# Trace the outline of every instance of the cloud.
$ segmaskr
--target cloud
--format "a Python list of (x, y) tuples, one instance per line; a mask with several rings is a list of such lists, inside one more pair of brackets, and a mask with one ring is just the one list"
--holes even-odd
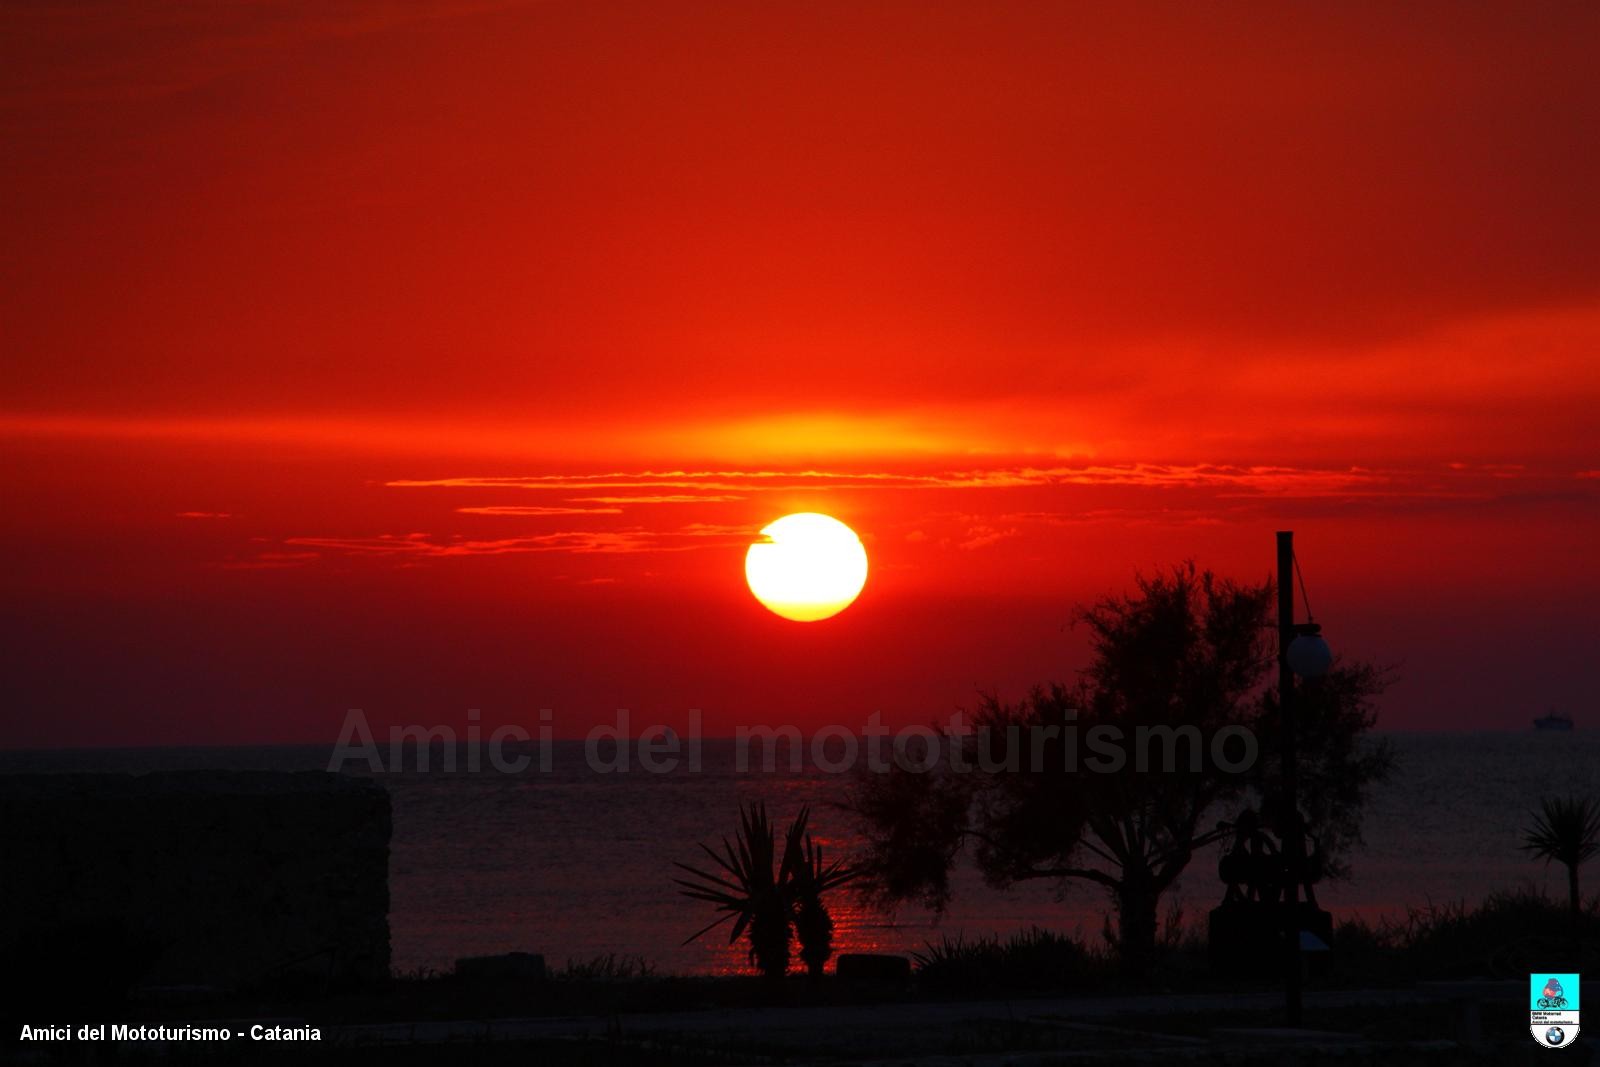
[[(1025, 507), (986, 507), (965, 496), (960, 510), (930, 511), (914, 517), (904, 538), (972, 552), (1048, 527), (1118, 524), (1125, 526), (1185, 526), (1243, 521), (1293, 504), (1297, 513), (1350, 514), (1365, 511), (1516, 506), (1519, 501), (1558, 499), (1594, 502), (1596, 478), (1531, 471), (1517, 463), (1457, 463), (1414, 469), (1399, 468), (1128, 464), (1005, 466), (926, 472), (891, 471), (686, 469), (472, 476), (390, 481), (392, 487), (569, 494), (575, 489), (631, 488), (639, 493), (564, 496), (564, 503), (466, 505), (455, 509), (458, 514), (512, 517), (591, 517), (623, 514), (622, 501), (690, 503), (784, 492), (956, 493), (1115, 488), (1123, 492), (1065, 497), (1084, 506), (1037, 507), (1059, 498), (1022, 497)], [(662, 528), (568, 529), (495, 538), (426, 533), (289, 537), (287, 547), (353, 556), (385, 557), (407, 567), (432, 559), (526, 554), (637, 555), (747, 546), (757, 539), (756, 524), (697, 522)], [(264, 557), (237, 567), (299, 565), (305, 557)]]
[(617, 507), (585, 508), (575, 507), (526, 505), (496, 505), (492, 506), (458, 507), (454, 510), (458, 513), (465, 514), (500, 516), (561, 516), (584, 515), (613, 515), (622, 513), (622, 509)]
[(570, 502), (578, 503), (623, 504), (674, 504), (731, 502), (746, 499), (744, 495), (732, 494), (658, 494), (654, 495), (632, 495), (577, 497), (569, 498)]
[(958, 547), (964, 550), (971, 550), (989, 546), (1016, 535), (1018, 530), (1014, 527), (999, 529), (989, 525), (979, 525), (968, 529), (966, 538), (958, 543)]
[[(1010, 489), (1058, 486), (1122, 486), (1156, 488), (1204, 488), (1236, 493), (1291, 497), (1411, 494), (1431, 495), (1450, 491), (1446, 486), (1429, 484), (1448, 472), (1487, 474), (1501, 480), (1522, 476), (1526, 468), (1516, 464), (1480, 465), (1473, 469), (1455, 465), (1443, 469), (1379, 469), (1357, 466), (1338, 468), (1189, 464), (1132, 463), (972, 468), (930, 473), (883, 471), (797, 470), (666, 470), (618, 471), (594, 474), (538, 474), (522, 476), (466, 476), (431, 479), (398, 479), (384, 483), (393, 488), (501, 489), (536, 491), (569, 491), (581, 489), (670, 489), (717, 493), (791, 492), (796, 491)], [(723, 498), (678, 493), (644, 497), (655, 501), (694, 502)], [(628, 497), (571, 497), (583, 502), (622, 501)]]
[(624, 554), (689, 551), (697, 548), (740, 546), (750, 543), (753, 534), (745, 527), (704, 524), (692, 524), (674, 530), (652, 531), (637, 528), (609, 531), (570, 530), (534, 535), (494, 539), (442, 538), (426, 533), (392, 534), (352, 537), (294, 537), (286, 539), (285, 544), (358, 555), (372, 555), (408, 559), (503, 555), (527, 553)]

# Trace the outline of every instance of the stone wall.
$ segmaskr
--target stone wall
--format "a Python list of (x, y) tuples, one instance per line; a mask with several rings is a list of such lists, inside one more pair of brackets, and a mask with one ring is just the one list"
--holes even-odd
[(388, 864), (391, 818), (388, 794), (374, 782), (330, 773), (204, 772), (0, 776), (0, 938), (12, 979), (78, 973), (84, 982), (115, 986), (206, 986), (225, 989), (291, 982), (343, 984), (387, 977), (389, 965)]

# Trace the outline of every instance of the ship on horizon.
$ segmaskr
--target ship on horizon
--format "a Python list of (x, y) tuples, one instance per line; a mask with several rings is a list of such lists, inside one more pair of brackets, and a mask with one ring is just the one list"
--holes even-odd
[(1536, 730), (1543, 731), (1572, 732), (1576, 727), (1570, 714), (1559, 713), (1552, 709), (1547, 715), (1534, 719), (1533, 724)]

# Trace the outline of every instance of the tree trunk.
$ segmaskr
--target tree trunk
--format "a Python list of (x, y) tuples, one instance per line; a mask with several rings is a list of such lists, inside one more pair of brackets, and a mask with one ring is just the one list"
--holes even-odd
[(1149, 872), (1124, 869), (1124, 875), (1115, 892), (1115, 900), (1118, 917), (1118, 955), (1123, 971), (1134, 976), (1143, 976), (1153, 964), (1155, 954), (1159, 893)]
[(823, 977), (826, 960), (832, 955), (833, 922), (829, 913), (817, 894), (811, 894), (802, 900), (796, 911), (794, 926), (800, 947), (800, 955), (811, 978)]
[(780, 906), (756, 912), (747, 931), (752, 961), (766, 978), (782, 979), (786, 973), (790, 954), (790, 925), (787, 910)]
[(1571, 934), (1571, 950), (1573, 954), (1571, 969), (1578, 970), (1584, 966), (1584, 958), (1582, 901), (1579, 883), (1579, 865), (1573, 864), (1568, 866), (1569, 897)]

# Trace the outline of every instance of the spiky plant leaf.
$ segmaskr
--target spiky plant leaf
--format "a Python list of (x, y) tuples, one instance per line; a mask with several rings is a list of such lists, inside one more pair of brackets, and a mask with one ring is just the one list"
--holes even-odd
[(1548, 861), (1555, 861), (1569, 867), (1579, 866), (1600, 853), (1600, 804), (1592, 797), (1541, 798), (1539, 811), (1534, 814), (1534, 824), (1525, 834), (1523, 848)]

